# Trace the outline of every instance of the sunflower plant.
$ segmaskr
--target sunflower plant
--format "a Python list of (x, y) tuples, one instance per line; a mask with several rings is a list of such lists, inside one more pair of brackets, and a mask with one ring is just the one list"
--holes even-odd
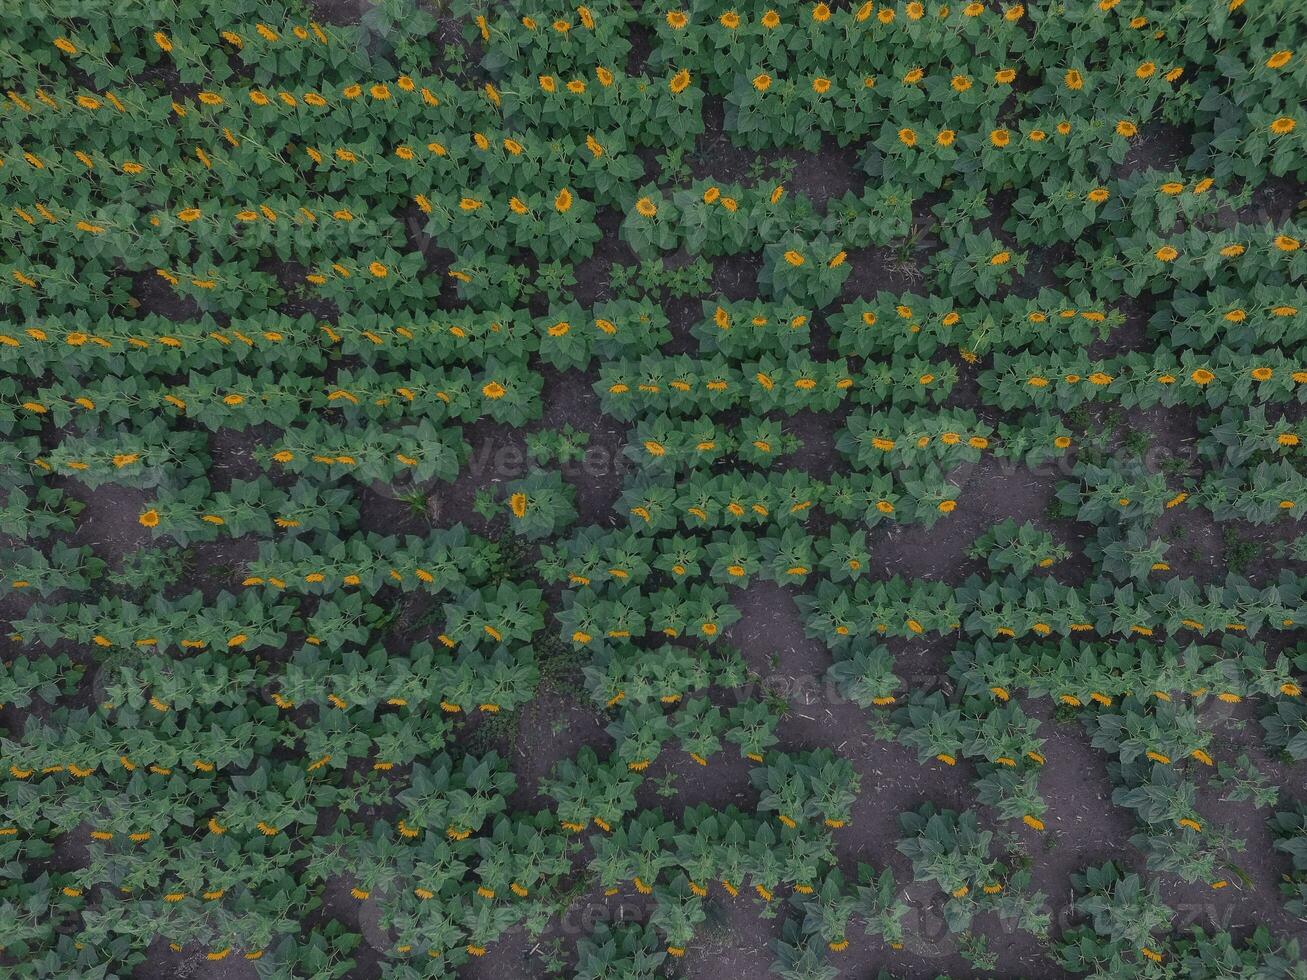
[(824, 235), (818, 235), (807, 242), (794, 235), (763, 248), (763, 265), (759, 273), (759, 286), (778, 299), (824, 307), (838, 295), (851, 271), (847, 251)]

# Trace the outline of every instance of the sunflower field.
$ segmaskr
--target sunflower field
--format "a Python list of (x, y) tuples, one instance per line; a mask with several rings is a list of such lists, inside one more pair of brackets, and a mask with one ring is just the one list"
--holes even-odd
[(1307, 6), (1299, 0), (912, 0), (5, 0), (0, 24), (0, 976), (18, 978), (702, 980), (979, 977), (1303, 980), (1307, 975), (1307, 264)]

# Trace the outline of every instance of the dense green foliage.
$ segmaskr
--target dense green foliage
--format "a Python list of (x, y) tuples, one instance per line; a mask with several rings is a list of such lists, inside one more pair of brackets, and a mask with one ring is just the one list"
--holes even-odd
[[(0, 563), (0, 972), (17, 977), (129, 977), (146, 959), (228, 961), (265, 977), (450, 977), (525, 947), (536, 974), (587, 979), (718, 974), (699, 954), (728, 906), (772, 918), (772, 970), (789, 980), (837, 977), (857, 946), (888, 972), (916, 969), (911, 920), (926, 905), (974, 972), (999, 968), (987, 933), (1039, 948), (1041, 975), (1301, 978), (1304, 956), (1294, 939), (1178, 920), (1161, 887), (1196, 886), (1216, 902), (1254, 883), (1240, 867), (1255, 824), (1287, 917), (1307, 917), (1307, 598), (1302, 404), (1307, 401), (1307, 226), (1295, 218), (1307, 178), (1307, 9), (1298, 0), (982, 3), (383, 0), (341, 25), (306, 0), (57, 0), (7, 5), (0, 51)], [(822, 659), (823, 696), (853, 707), (902, 764), (876, 781), (927, 787), (886, 819), (875, 867), (844, 843), (879, 792), (842, 729), (796, 740), (786, 697), (766, 684), (769, 653), (731, 641), (765, 615), (786, 617)], [(1047, 794), (1068, 736), (1092, 756), (1129, 835), (1068, 878), (1042, 879), (1036, 852), (1074, 828)], [(939, 547), (947, 568), (914, 575), (886, 561), (899, 537)], [(675, 783), (744, 771), (732, 806), (693, 802)], [(579, 897), (622, 900), (626, 915), (560, 928)], [(1042, 514), (1007, 506), (1016, 485), (1040, 486)], [(576, 749), (561, 736), (579, 718), (598, 721)], [(785, 610), (745, 605), (755, 588)]]

